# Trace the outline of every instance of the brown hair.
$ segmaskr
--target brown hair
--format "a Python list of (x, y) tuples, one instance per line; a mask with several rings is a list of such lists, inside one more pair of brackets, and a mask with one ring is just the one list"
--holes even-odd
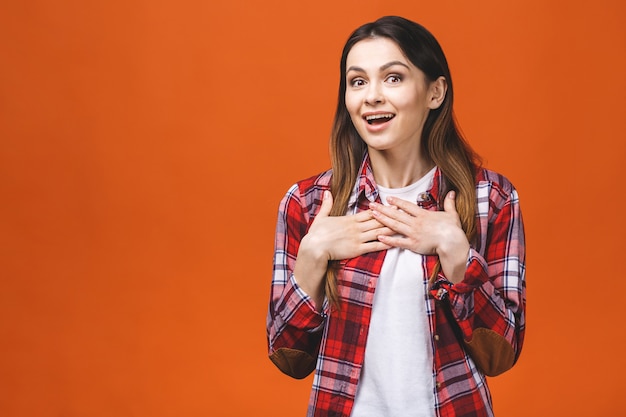
[[(422, 154), (439, 167), (445, 181), (440, 188), (440, 198), (446, 195), (449, 190), (456, 190), (456, 206), (464, 232), (471, 242), (475, 233), (476, 196), (475, 191), (475, 174), (481, 160), (463, 138), (455, 120), (453, 112), (453, 86), (448, 64), (442, 49), (432, 34), (421, 25), (401, 17), (387, 16), (366, 24), (355, 30), (347, 41), (343, 49), (340, 65), (340, 78), (338, 100), (331, 136), (330, 147), (332, 170), (331, 191), (333, 195), (334, 203), (330, 214), (336, 216), (345, 215), (349, 198), (358, 175), (358, 170), (367, 149), (366, 145), (355, 129), (345, 104), (347, 55), (355, 44), (363, 40), (378, 37), (388, 38), (397, 44), (410, 62), (423, 72), (428, 82), (432, 82), (443, 76), (447, 83), (447, 92), (443, 103), (436, 109), (430, 111), (424, 126), (421, 139)], [(332, 306), (339, 307), (339, 300), (336, 279), (337, 270), (336, 263), (330, 262), (326, 277), (326, 295)], [(433, 275), (437, 274), (440, 268), (439, 263)]]

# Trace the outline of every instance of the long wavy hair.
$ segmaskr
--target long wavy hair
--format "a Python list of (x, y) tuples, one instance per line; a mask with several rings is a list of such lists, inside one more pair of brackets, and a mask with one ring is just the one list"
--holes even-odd
[[(336, 216), (345, 215), (349, 199), (358, 175), (360, 165), (367, 150), (367, 146), (356, 131), (346, 107), (345, 96), (347, 83), (346, 78), (346, 65), (347, 57), (353, 46), (362, 40), (380, 37), (388, 38), (397, 44), (409, 61), (424, 73), (427, 82), (432, 82), (441, 77), (446, 78), (447, 90), (443, 103), (436, 109), (430, 111), (424, 125), (420, 143), (422, 153), (426, 159), (437, 165), (444, 178), (440, 191), (439, 200), (451, 190), (456, 191), (456, 206), (463, 229), (470, 242), (474, 239), (476, 226), (475, 221), (476, 208), (475, 177), (477, 168), (482, 164), (480, 158), (464, 139), (456, 123), (453, 112), (453, 83), (446, 58), (440, 45), (431, 33), (421, 25), (401, 17), (387, 16), (357, 28), (348, 39), (343, 49), (340, 65), (340, 79), (337, 106), (331, 135), (330, 146), (332, 169), (331, 190), (334, 200), (331, 214)], [(332, 306), (339, 307), (339, 298), (337, 286), (337, 262), (330, 262), (326, 275), (326, 295)], [(440, 264), (438, 263), (431, 279), (440, 271)]]

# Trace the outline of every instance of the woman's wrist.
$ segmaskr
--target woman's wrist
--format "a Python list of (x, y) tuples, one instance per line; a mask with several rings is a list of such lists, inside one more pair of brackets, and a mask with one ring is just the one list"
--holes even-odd
[(444, 274), (449, 281), (453, 283), (457, 283), (463, 280), (464, 278), (467, 267), (467, 261), (469, 254), (470, 246), (464, 233), (459, 228), (460, 234), (451, 239), (444, 240), (445, 244), (439, 246), (436, 251), (441, 263), (442, 269)]
[(294, 268), (294, 278), (299, 286), (314, 302), (318, 311), (321, 310), (324, 294), (324, 279), (328, 264), (328, 261), (323, 252), (318, 249), (311, 248), (311, 246), (305, 236), (301, 242)]

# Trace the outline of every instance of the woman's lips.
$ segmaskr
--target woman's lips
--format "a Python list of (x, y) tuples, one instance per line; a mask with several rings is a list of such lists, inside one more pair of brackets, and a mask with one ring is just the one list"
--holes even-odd
[(363, 115), (363, 120), (366, 122), (365, 126), (368, 131), (373, 132), (377, 132), (383, 130), (388, 126), (395, 116), (395, 114), (386, 112), (382, 112), (378, 113), (371, 113)]
[(386, 122), (394, 118), (396, 116), (392, 113), (376, 113), (372, 114), (367, 114), (363, 117), (366, 121), (368, 124), (372, 125)]

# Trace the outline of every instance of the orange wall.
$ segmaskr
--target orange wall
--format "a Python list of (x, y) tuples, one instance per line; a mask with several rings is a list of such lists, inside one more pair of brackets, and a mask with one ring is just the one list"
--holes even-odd
[(327, 140), (336, 97), (338, 60), (343, 43), (353, 28), (384, 14), (400, 14), (423, 23), (436, 34), (449, 58), (457, 91), (457, 114), (465, 133), (490, 167), (506, 174), (520, 190), (528, 240), (528, 338), (520, 362), (512, 371), (491, 381), (498, 416), (614, 416), (626, 413), (621, 377), (626, 371), (623, 313), (625, 232), (624, 197), (626, 105), (626, 15), (623, 1), (421, 1), (319, 0), (313, 2), (261, 1), (60, 1), (7, 2), (0, 4), (0, 400), (1, 416), (304, 416), (311, 379), (296, 381), (280, 374), (266, 358), (265, 317), (271, 270), (273, 235), (278, 202), (291, 183), (327, 168)]

